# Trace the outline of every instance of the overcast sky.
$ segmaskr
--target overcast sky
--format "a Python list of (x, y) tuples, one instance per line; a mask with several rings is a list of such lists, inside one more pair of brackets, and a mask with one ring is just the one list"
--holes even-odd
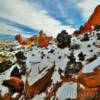
[(67, 30), (67, 32), (71, 34), (75, 29), (79, 28), (80, 25), (84, 24), (84, 23), (89, 17), (93, 12), (94, 8), (99, 4), (100, 4), (100, 0), (0, 0), (0, 34), (4, 34), (15, 35), (19, 33), (23, 34), (24, 37), (30, 36), (34, 34), (36, 34), (42, 29), (49, 35), (55, 36), (63, 29)]

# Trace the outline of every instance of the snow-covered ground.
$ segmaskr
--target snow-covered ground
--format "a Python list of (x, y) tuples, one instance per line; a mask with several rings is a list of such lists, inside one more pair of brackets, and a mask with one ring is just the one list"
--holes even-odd
[[(56, 43), (52, 44), (45, 48), (41, 48), (36, 46), (32, 47), (32, 49), (24, 50), (25, 54), (26, 58), (27, 57), (26, 61), (27, 71), (31, 70), (31, 71), (28, 78), (28, 83), (31, 85), (40, 79), (45, 76), (48, 71), (48, 69), (52, 68), (52, 67), (55, 61), (55, 68), (51, 78), (52, 82), (51, 85), (54, 84), (58, 83), (56, 82), (61, 82), (62, 80), (58, 71), (60, 69), (64, 72), (67, 66), (68, 61), (69, 61), (68, 57), (70, 54), (72, 50), (71, 50), (67, 47), (63, 49), (58, 48)], [(99, 65), (100, 65), (100, 48), (95, 47), (93, 44), (95, 41), (95, 44), (100, 45), (100, 40), (97, 40), (96, 33), (98, 32), (94, 31), (88, 34), (92, 34), (88, 36), (90, 40), (88, 41), (81, 41), (82, 36), (78, 37), (73, 36), (71, 40), (71, 45), (78, 44), (80, 45), (80, 48), (75, 50), (74, 51), (74, 55), (76, 59), (76, 61), (80, 62), (78, 55), (81, 51), (85, 55), (85, 59), (84, 61), (80, 61), (83, 63), (84, 67), (82, 71), (85, 73), (88, 73), (93, 71), (93, 69)], [(64, 100), (68, 98), (76, 98), (77, 94), (77, 84), (73, 82), (66, 82), (60, 87), (58, 89), (56, 93), (58, 100)], [(9, 79), (10, 75), (11, 72), (15, 65), (11, 67), (11, 68), (0, 75), (0, 89), (3, 96), (7, 89), (7, 88), (1, 85), (4, 79)], [(85, 63), (86, 59), (91, 58), (94, 54), (97, 55), (97, 59), (88, 64)], [(34, 98), (31, 100), (43, 100), (44, 96), (44, 92), (43, 94), (38, 95)], [(27, 76), (23, 76), (23, 80), (25, 81), (26, 77)], [(16, 53), (16, 51), (20, 51), (19, 49), (17, 50), (12, 52), (12, 53)]]

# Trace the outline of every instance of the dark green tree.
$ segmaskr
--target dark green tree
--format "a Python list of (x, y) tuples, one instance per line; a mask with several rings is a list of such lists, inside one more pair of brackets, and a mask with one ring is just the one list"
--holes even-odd
[(86, 34), (84, 34), (84, 37), (80, 40), (83, 41), (89, 41), (89, 36), (86, 32)]
[(26, 68), (27, 70), (26, 65), (26, 58), (24, 54), (24, 52), (21, 52), (21, 51), (15, 54), (15, 55), (17, 59), (17, 62), (21, 68), (22, 71), (21, 74), (25, 74), (26, 72)]
[(96, 36), (97, 36), (97, 40), (100, 40), (100, 33), (97, 33)]
[(81, 52), (78, 54), (79, 60), (84, 61), (85, 59), (85, 54), (84, 56), (83, 52)]
[(100, 29), (100, 24), (97, 24), (94, 28), (94, 30), (99, 31)]
[(57, 35), (57, 41), (58, 45), (57, 43), (58, 47), (63, 48), (68, 47), (66, 46), (70, 46), (71, 40), (71, 36), (69, 35), (68, 34), (64, 29), (63, 31), (60, 31), (62, 32)]

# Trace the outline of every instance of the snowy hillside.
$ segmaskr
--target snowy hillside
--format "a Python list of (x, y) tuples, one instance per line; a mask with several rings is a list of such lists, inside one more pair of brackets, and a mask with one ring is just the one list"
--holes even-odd
[[(22, 80), (24, 81), (25, 87), (23, 95), (21, 96), (19, 100), (24, 100), (25, 96), (29, 100), (61, 100), (73, 99), (77, 99), (77, 82), (76, 80), (80, 71), (84, 73), (89, 73), (93, 72), (94, 68), (100, 66), (100, 39), (97, 39), (97, 34), (100, 34), (100, 31), (96, 32), (97, 31), (93, 31), (87, 33), (89, 37), (89, 40), (84, 41), (83, 38), (84, 38), (83, 35), (77, 36), (72, 36), (71, 41), (71, 47), (67, 47), (62, 49), (58, 47), (56, 42), (47, 46), (46, 48), (41, 48), (37, 46), (33, 46), (32, 48), (25, 48), (22, 50), (21, 48), (22, 53), (23, 51), (26, 58), (24, 61), (25, 61), (26, 71), (24, 75), (22, 75)], [(2, 73), (0, 73), (0, 88), (2, 96), (4, 96), (4, 94), (8, 92), (8, 88), (2, 85), (3, 80), (8, 79), (10, 79), (10, 74), (16, 65), (19, 69), (21, 71), (20, 65), (17, 61), (17, 59), (12, 59), (15, 61), (12, 61), (13, 63), (12, 67)], [(66, 73), (66, 69), (70, 61), (69, 56), (71, 56), (72, 52), (75, 59), (75, 60), (78, 64), (80, 61), (83, 67), (78, 72), (72, 71), (75, 69), (71, 68), (72, 72), (67, 72), (70, 74), (67, 74)], [(11, 53), (14, 55), (21, 50), (19, 49), (14, 49), (14, 51), (7, 53)], [(75, 45), (78, 45), (78, 48), (74, 48)], [(78, 55), (80, 55), (85, 59), (80, 59), (82, 58)], [(94, 59), (90, 59), (94, 57)], [(70, 75), (72, 76), (70, 77), (69, 75)]]

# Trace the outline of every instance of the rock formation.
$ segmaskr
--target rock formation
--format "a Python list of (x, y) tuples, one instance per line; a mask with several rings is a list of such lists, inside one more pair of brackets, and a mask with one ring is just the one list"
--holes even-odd
[(41, 30), (39, 33), (39, 35), (34, 36), (27, 38), (25, 39), (27, 40), (23, 40), (21, 35), (20, 34), (16, 35), (15, 39), (22, 45), (27, 45), (31, 47), (32, 46), (32, 42), (35, 42), (38, 46), (43, 47), (49, 46), (47, 45), (54, 39), (51, 37), (47, 37), (45, 33)]
[(27, 46), (32, 46), (31, 40), (32, 41), (31, 37), (26, 39), (27, 40), (23, 40), (21, 35), (19, 34), (15, 36), (15, 38), (20, 44), (29, 45)]
[(85, 24), (80, 26), (79, 30), (76, 30), (74, 33), (75, 35), (80, 34), (84, 32), (87, 32), (93, 30), (93, 29), (95, 26), (100, 24), (100, 5), (98, 5), (95, 9), (93, 13)]
[(51, 37), (47, 37), (45, 33), (44, 34), (43, 30), (40, 31), (38, 36), (33, 36), (33, 40), (37, 45), (41, 47), (45, 47), (49, 45), (48, 44), (50, 43), (50, 40), (51, 42), (53, 38)]
[(80, 31), (84, 32), (91, 31), (93, 29), (91, 28), (98, 24), (100, 24), (100, 5), (98, 5), (95, 9), (93, 13), (86, 23), (85, 23), (83, 27), (84, 28), (80, 27)]

